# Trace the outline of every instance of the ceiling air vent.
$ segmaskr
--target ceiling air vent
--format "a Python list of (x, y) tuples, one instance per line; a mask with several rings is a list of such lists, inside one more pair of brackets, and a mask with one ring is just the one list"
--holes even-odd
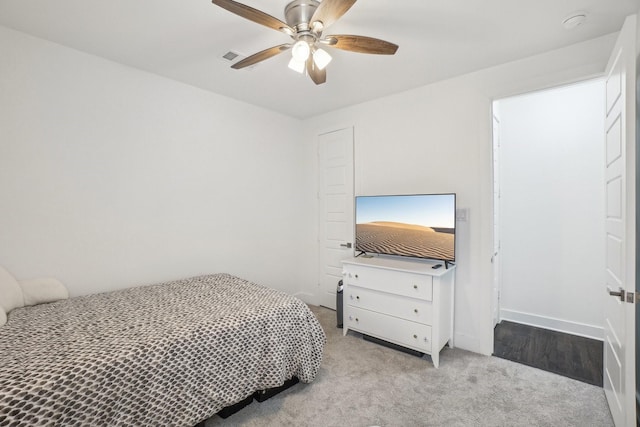
[[(243, 55), (237, 52), (231, 50), (219, 56), (219, 59), (227, 64), (232, 65), (246, 58), (246, 55)], [(255, 67), (255, 63), (254, 65), (247, 67), (246, 68), (250, 69), (254, 67)]]
[(232, 62), (241, 55), (232, 51), (230, 51), (221, 56), (224, 59)]

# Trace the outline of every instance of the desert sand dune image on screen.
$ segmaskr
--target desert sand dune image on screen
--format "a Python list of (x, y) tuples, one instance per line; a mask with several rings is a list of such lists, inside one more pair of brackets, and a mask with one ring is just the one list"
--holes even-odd
[(423, 226), (393, 222), (376, 221), (368, 223), (356, 224), (357, 232), (356, 250), (364, 252), (389, 254), (402, 256), (417, 257), (445, 260), (454, 260), (454, 238), (453, 229), (433, 228)]

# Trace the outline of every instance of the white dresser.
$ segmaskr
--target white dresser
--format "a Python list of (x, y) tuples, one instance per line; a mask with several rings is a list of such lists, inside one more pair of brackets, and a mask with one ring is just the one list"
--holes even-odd
[[(371, 258), (355, 258), (343, 260), (343, 312), (344, 336), (350, 330), (357, 331), (370, 336), (430, 355), (435, 367), (439, 367), (439, 352), (447, 343), (453, 348), (453, 315), (455, 266), (445, 267), (444, 262), (418, 261), (390, 258), (375, 257)], [(436, 264), (443, 264), (438, 270), (431, 267)]]

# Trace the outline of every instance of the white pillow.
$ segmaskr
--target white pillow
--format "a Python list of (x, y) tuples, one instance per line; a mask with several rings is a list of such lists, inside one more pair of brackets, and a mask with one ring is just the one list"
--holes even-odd
[(24, 305), (33, 305), (56, 301), (69, 298), (69, 292), (66, 286), (62, 284), (59, 280), (52, 277), (42, 277), (44, 278), (25, 280), (21, 280), (20, 283), (24, 297)]
[(7, 316), (3, 308), (1, 306), (0, 309), (0, 326), (3, 326), (7, 321)]
[(58, 280), (54, 278), (36, 278), (38, 279), (23, 280), (19, 282), (24, 296), (24, 305), (29, 306), (39, 304), (52, 302), (63, 299), (67, 299), (69, 295), (67, 288)]
[(2, 267), (0, 267), (0, 305), (4, 309), (5, 315), (14, 309), (24, 306), (23, 294), (20, 286), (14, 277)]

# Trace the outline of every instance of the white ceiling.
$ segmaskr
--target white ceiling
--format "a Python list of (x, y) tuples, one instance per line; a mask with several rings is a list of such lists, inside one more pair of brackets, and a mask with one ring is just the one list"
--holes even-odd
[[(329, 49), (334, 59), (327, 68), (327, 83), (317, 86), (308, 78), (287, 68), (288, 52), (269, 59), (249, 69), (233, 70), (221, 56), (231, 50), (247, 56), (263, 49), (290, 41), (286, 35), (246, 20), (203, 0), (0, 0), (0, 24), (89, 53), (295, 117), (303, 118), (417, 87), (436, 81), (551, 50), (618, 31), (626, 16), (638, 12), (639, 0), (360, 0), (337, 22), (325, 30), (324, 34), (358, 34), (388, 40), (401, 46), (395, 56), (368, 55)], [(287, 0), (243, 0), (242, 2), (284, 21), (284, 10)], [(563, 28), (562, 20), (575, 11), (586, 11), (589, 17), (584, 24), (569, 32)]]

